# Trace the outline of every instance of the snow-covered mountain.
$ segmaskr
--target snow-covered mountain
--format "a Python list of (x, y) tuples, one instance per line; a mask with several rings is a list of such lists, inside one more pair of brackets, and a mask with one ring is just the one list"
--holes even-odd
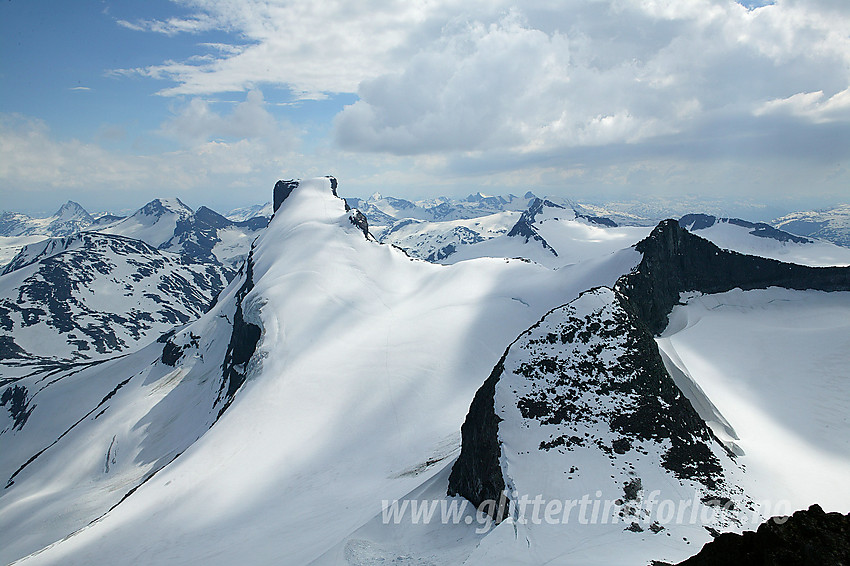
[(774, 220), (771, 224), (775, 227), (802, 236), (823, 239), (845, 247), (850, 247), (850, 205), (845, 204), (833, 208), (813, 211), (793, 213)]
[(546, 199), (534, 199), (507, 233), (460, 249), (443, 262), (454, 263), (480, 257), (524, 258), (552, 268), (578, 264), (584, 261), (607, 256), (632, 245), (649, 234), (651, 228), (630, 226), (621, 227), (609, 219), (577, 212), (573, 209)]
[(251, 243), (259, 231), (267, 226), (268, 218), (264, 216), (253, 216), (243, 221), (233, 221), (204, 206), (194, 212), (177, 198), (153, 200), (132, 215), (112, 225), (98, 229), (103, 233), (120, 235), (140, 240), (156, 248), (183, 255), (194, 262), (219, 264), (228, 268), (228, 278), (240, 266), (247, 256)]
[(273, 209), (271, 201), (266, 203), (237, 208), (227, 212), (224, 216), (228, 219), (234, 222), (243, 222), (258, 217), (270, 218), (273, 213)]
[(94, 218), (79, 204), (73, 201), (69, 201), (64, 204), (51, 216), (44, 218), (33, 218), (21, 213), (5, 212), (0, 216), (0, 236), (25, 236), (42, 235), (56, 237), (71, 235), (89, 226), (94, 222)]
[[(243, 267), (206, 314), (142, 349), (107, 361), (13, 376), (4, 382), (0, 470), (6, 486), (0, 494), (1, 559), (22, 564), (156, 563), (419, 564), (646, 564), (653, 559), (678, 561), (693, 554), (719, 529), (739, 531), (769, 515), (758, 503), (787, 499), (792, 511), (817, 501), (830, 510), (850, 509), (848, 445), (850, 385), (838, 377), (850, 361), (843, 342), (850, 331), (850, 268), (800, 266), (723, 250), (670, 220), (651, 229), (625, 226), (545, 200), (532, 203), (506, 233), (460, 247), (447, 266), (419, 260), (371, 236), (369, 215), (338, 196), (335, 178), (280, 182), (274, 187), (274, 218), (258, 236)], [(688, 504), (685, 521), (665, 520), (666, 502)], [(519, 503), (539, 498), (538, 514), (521, 523)], [(507, 507), (474, 507), (506, 488)], [(796, 399), (805, 407), (791, 418), (781, 418)], [(545, 520), (552, 501), (561, 504), (553, 521)], [(603, 512), (619, 519), (600, 522)]]
[(104, 233), (128, 237), (140, 240), (156, 248), (160, 247), (173, 237), (178, 223), (191, 217), (193, 213), (192, 209), (177, 198), (158, 198), (148, 203), (130, 216), (112, 225), (98, 230)]
[[(5, 364), (20, 365), (65, 363), (78, 360), (102, 359), (155, 338), (175, 325), (187, 323), (206, 311), (212, 300), (227, 282), (220, 266), (188, 263), (175, 254), (158, 250), (140, 241), (118, 236), (84, 232), (72, 236), (51, 239), (27, 246), (4, 268), (0, 277), (0, 356)], [(12, 370), (7, 367), (2, 370), (8, 379)]]

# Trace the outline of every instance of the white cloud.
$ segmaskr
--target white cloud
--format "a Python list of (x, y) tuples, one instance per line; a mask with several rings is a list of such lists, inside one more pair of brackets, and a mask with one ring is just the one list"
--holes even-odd
[(823, 91), (800, 93), (795, 94), (786, 98), (769, 100), (754, 110), (755, 116), (770, 115), (787, 115), (809, 119), (814, 122), (821, 123), (840, 121), (850, 122), (850, 87), (826, 99)]
[(230, 113), (224, 114), (214, 111), (210, 102), (200, 98), (193, 98), (183, 105), (176, 108), (175, 114), (160, 127), (159, 132), (164, 135), (180, 141), (185, 146), (194, 146), (211, 141), (248, 139), (259, 141), (276, 151), (284, 151), (295, 148), (298, 144), (298, 134), (290, 124), (279, 121), (268, 111), (261, 90), (252, 90), (247, 93), (245, 101), (235, 105)]
[[(200, 141), (184, 149), (145, 155), (135, 155), (104, 149), (101, 145), (75, 140), (57, 140), (42, 121), (30, 119), (17, 115), (0, 114), (0, 179), (9, 199), (15, 194), (55, 189), (71, 189), (83, 193), (137, 193), (141, 190), (150, 198), (177, 194), (188, 195), (202, 191), (207, 197), (253, 183), (263, 188), (273, 180), (289, 171), (299, 175), (298, 166), (304, 160), (294, 151), (271, 147), (261, 138), (224, 141)], [(266, 198), (264, 193), (248, 203)]]

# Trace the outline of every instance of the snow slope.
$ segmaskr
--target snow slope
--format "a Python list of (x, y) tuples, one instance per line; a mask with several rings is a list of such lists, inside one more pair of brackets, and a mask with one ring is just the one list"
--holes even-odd
[[(141, 462), (159, 461), (178, 450), (182, 455), (93, 525), (23, 563), (182, 562), (188, 557), (209, 564), (281, 561), (304, 565), (335, 547), (380, 512), (382, 500), (401, 497), (431, 477), (457, 448), (457, 433), (471, 397), (501, 353), (502, 346), (553, 306), (575, 298), (582, 289), (612, 282), (640, 259), (632, 249), (572, 270), (553, 271), (532, 263), (487, 258), (447, 267), (411, 259), (398, 250), (366, 239), (324, 178), (304, 182), (290, 194), (254, 247), (253, 286), (241, 302), (245, 319), (263, 328), (260, 341), (247, 369), (247, 380), (216, 424), (187, 449), (163, 445)], [(179, 360), (176, 373), (155, 367), (147, 377), (136, 377), (137, 388), (111, 398), (109, 414), (134, 432), (145, 426), (146, 436), (158, 438), (182, 409), (167, 393), (147, 418), (138, 418), (149, 402), (140, 381), (154, 389), (175, 381), (200, 384), (212, 378)], [(93, 493), (123, 491), (133, 483), (114, 484), (112, 478), (91, 468), (91, 451), (77, 450), (81, 444), (98, 448), (105, 460), (116, 428), (87, 416), (78, 432), (71, 432), (38, 459), (62, 463), (67, 484), (101, 482)], [(207, 325), (233, 318), (234, 283), (216, 307), (174, 339), (185, 346), (181, 359), (221, 364), (221, 335)], [(0, 498), (3, 509), (16, 508), (42, 489), (38, 480), (21, 473)], [(48, 542), (44, 539), (4, 549), (2, 559), (13, 559)], [(84, 520), (66, 521), (59, 512), (52, 538), (83, 526)], [(133, 367), (148, 367), (155, 354), (147, 350), (121, 360)], [(51, 494), (53, 509), (73, 508), (76, 498), (61, 491)], [(3, 526), (10, 540), (27, 540), (14, 522)], [(141, 436), (121, 451), (137, 461)], [(103, 500), (92, 504), (102, 513), (115, 499)], [(124, 370), (111, 372), (116, 382), (127, 378)], [(38, 404), (28, 422), (38, 422)], [(203, 338), (191, 346), (190, 334)]]
[[(631, 246), (649, 229), (605, 226), (554, 205), (529, 211), (517, 233), (464, 247), (494, 250), (444, 266), (415, 259), (365, 234), (361, 214), (336, 196), (335, 178), (280, 183), (282, 205), (254, 243), (244, 268), (203, 317), (137, 352), (113, 360), (22, 376), (4, 390), (0, 470), (7, 482), (0, 498), (1, 559), (22, 564), (377, 564), (647, 564), (650, 559), (683, 559), (711, 536), (701, 524), (657, 525), (640, 507), (655, 488), (663, 498), (690, 501), (699, 511), (714, 506), (701, 497), (728, 497), (737, 508), (706, 525), (735, 529), (752, 495), (778, 497), (782, 485), (793, 484), (792, 501), (831, 495), (839, 508), (850, 506), (836, 477), (846, 475), (846, 397), (839, 382), (847, 365), (845, 294), (801, 291), (800, 309), (767, 316), (787, 296), (768, 290), (706, 296), (672, 314), (659, 355), (643, 321), (617, 298), (621, 288), (639, 297), (659, 266), (672, 266), (662, 294), (649, 287), (647, 312), (668, 304), (666, 292), (696, 280), (712, 284), (726, 273), (759, 283), (746, 266), (806, 279), (793, 269), (722, 252), (668, 221), (636, 248)], [(471, 413), (470, 403), (504, 355), (505, 377), (497, 391), (498, 431), (506, 449), (495, 461), (513, 490), (561, 501), (583, 497), (610, 499), (632, 522), (531, 524), (507, 520), (497, 524), (468, 507), (457, 514), (458, 524), (383, 522), (384, 502), (408, 498), (458, 505), (467, 500), (446, 495), (452, 471), (462, 459), (458, 430)], [(795, 415), (784, 429), (775, 422), (798, 393), (809, 411), (824, 409), (817, 420)], [(736, 401), (726, 365), (750, 355), (734, 382), (753, 384), (753, 391)], [(674, 264), (667, 255), (691, 250), (706, 265)], [(812, 280), (827, 286), (847, 281), (833, 270), (819, 270)], [(769, 384), (757, 377), (758, 363), (774, 355)], [(816, 360), (813, 381), (799, 382), (804, 360)], [(773, 454), (781, 447), (811, 461), (796, 465), (790, 457)], [(820, 486), (805, 486), (814, 466), (821, 466)], [(700, 415), (728, 436), (715, 440)], [(722, 446), (725, 440), (741, 449), (735, 460)], [(514, 250), (541, 261), (505, 259)], [(579, 410), (563, 412), (561, 398), (573, 401)], [(628, 272), (632, 286), (616, 286)], [(771, 454), (757, 454), (760, 441)]]
[(850, 293), (769, 289), (686, 297), (686, 305), (674, 307), (669, 325), (658, 341), (663, 352), (700, 387), (736, 434), (735, 444), (744, 452), (741, 460), (748, 467), (748, 492), (757, 499), (787, 500), (790, 512), (818, 502), (825, 509), (846, 512), (850, 505), (850, 489), (845, 478), (850, 477), (850, 371)]

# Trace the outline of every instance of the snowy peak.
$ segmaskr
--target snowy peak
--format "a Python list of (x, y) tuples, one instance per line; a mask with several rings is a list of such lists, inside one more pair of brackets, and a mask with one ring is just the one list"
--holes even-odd
[(193, 210), (177, 198), (158, 198), (148, 203), (140, 209), (132, 216), (137, 218), (150, 217), (154, 219), (158, 219), (166, 214), (173, 214), (182, 219), (192, 215)]
[(535, 224), (540, 214), (546, 209), (563, 209), (565, 208), (548, 200), (535, 198), (511, 230), (506, 234), (510, 237), (524, 238), (525, 244), (534, 239), (545, 249), (557, 257), (558, 253), (555, 250), (540, 234)]
[(42, 235), (58, 237), (71, 235), (92, 225), (94, 221), (93, 217), (80, 205), (73, 201), (68, 201), (59, 208), (52, 216), (45, 218), (33, 218), (19, 213), (7, 212), (0, 215), (0, 236), (11, 236)]
[(55, 222), (62, 222), (77, 221), (83, 223), (91, 224), (93, 220), (92, 216), (78, 203), (69, 200), (59, 208), (53, 216), (56, 219)]

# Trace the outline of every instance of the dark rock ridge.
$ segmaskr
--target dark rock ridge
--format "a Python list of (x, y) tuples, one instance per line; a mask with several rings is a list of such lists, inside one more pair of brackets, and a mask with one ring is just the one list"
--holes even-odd
[(235, 395), (246, 379), (248, 363), (255, 351), (261, 335), (261, 328), (257, 325), (246, 321), (243, 312), (243, 303), (246, 296), (254, 287), (253, 274), (253, 249), (245, 264), (245, 280), (236, 295), (236, 308), (233, 320), (233, 328), (222, 366), (222, 381), (215, 404), (224, 402), (217, 416), (222, 415), (232, 402)]
[[(682, 562), (677, 566), (724, 566), (733, 565), (748, 566), (847, 566), (850, 562), (850, 514), (826, 513), (816, 503), (807, 510), (796, 511), (791, 517), (774, 517), (759, 526), (756, 532), (747, 531), (742, 534), (728, 533), (721, 534), (705, 545), (698, 554)], [(669, 566), (661, 562), (655, 562), (654, 566)]]
[(696, 231), (708, 228), (718, 223), (726, 223), (750, 229), (750, 234), (759, 237), (769, 238), (777, 240), (781, 242), (806, 243), (812, 243), (812, 241), (804, 237), (794, 235), (776, 228), (764, 223), (755, 223), (735, 218), (718, 218), (714, 216), (703, 214), (689, 214), (682, 217), (679, 221), (680, 226), (691, 231)]
[(491, 514), (497, 521), (502, 521), (508, 512), (507, 499), (505, 492), (506, 487), (500, 464), (501, 448), (498, 436), (498, 427), (502, 419), (496, 414), (494, 403), (496, 385), (504, 370), (504, 361), (510, 349), (508, 348), (488, 378), (475, 394), (466, 418), (461, 428), (462, 442), (461, 452), (451, 471), (448, 488), (448, 495), (461, 495), (478, 507), (485, 511), (489, 502), (504, 501), (505, 505), (499, 509), (491, 504), (490, 508)]
[(639, 265), (629, 274), (620, 278), (615, 287), (627, 298), (638, 316), (655, 335), (662, 332), (668, 323), (668, 316), (673, 307), (679, 303), (680, 293), (693, 291), (710, 294), (726, 292), (735, 288), (746, 290), (767, 288), (773, 286), (802, 290), (841, 291), (850, 290), (850, 268), (832, 267), (807, 267), (720, 249), (716, 245), (685, 230), (674, 220), (665, 220), (658, 225), (647, 238), (638, 243), (634, 248), (644, 256)]
[(609, 218), (580, 213), (576, 210), (576, 218), (585, 220), (591, 223), (606, 227), (618, 227), (617, 223), (610, 219)]
[(563, 209), (564, 207), (543, 199), (535, 198), (529, 206), (527, 210), (523, 212), (520, 218), (508, 233), (508, 237), (524, 237), (527, 244), (530, 240), (538, 241), (544, 248), (554, 255), (558, 256), (557, 252), (549, 244), (537, 231), (534, 225), (537, 215), (546, 207)]
[[(536, 448), (541, 451), (569, 452), (582, 448), (598, 449), (623, 469), (634, 469), (636, 454), (658, 453), (661, 465), (678, 478), (698, 481), (711, 490), (721, 488), (724, 481), (723, 467), (715, 454), (724, 450), (667, 373), (653, 337), (637, 319), (625, 297), (606, 287), (587, 291), (574, 301), (551, 311), (513, 343), (476, 394), (462, 429), (462, 449), (449, 478), (449, 495), (463, 495), (477, 506), (499, 499), (506, 483), (500, 464), (502, 449), (498, 432), (501, 419), (495, 408), (496, 389), (506, 370), (528, 385), (525, 391), (513, 391), (524, 423), (510, 425), (533, 430), (545, 428), (547, 435)], [(504, 518), (490, 513), (497, 520)]]
[(299, 185), (300, 181), (298, 180), (280, 180), (274, 185), (273, 196), (273, 211), (276, 212), (280, 207), (283, 202), (292, 192)]
[(356, 209), (351, 209), (350, 211), (349, 218), (350, 222), (355, 226), (360, 229), (366, 239), (373, 239), (369, 231), (368, 222), (366, 217), (363, 213)]

